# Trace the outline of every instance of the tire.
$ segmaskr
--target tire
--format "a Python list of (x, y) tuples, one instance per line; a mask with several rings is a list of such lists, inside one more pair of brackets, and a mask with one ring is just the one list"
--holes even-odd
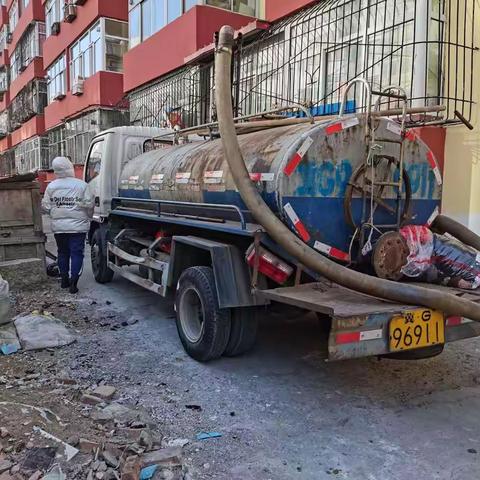
[(224, 355), (230, 357), (241, 355), (251, 350), (254, 346), (256, 341), (258, 328), (258, 309), (254, 307), (249, 307), (245, 308), (236, 308), (232, 309), (231, 328), (230, 336)]
[(93, 234), (90, 242), (91, 248), (91, 260), (92, 270), (95, 280), (99, 283), (103, 284), (111, 282), (115, 273), (108, 267), (107, 262), (108, 255), (107, 252), (107, 244), (105, 232), (101, 228), (97, 228)]
[(186, 352), (197, 361), (206, 362), (221, 357), (225, 350), (229, 341), (231, 326), (231, 309), (219, 309), (213, 270), (209, 267), (200, 267), (191, 267), (184, 271), (180, 277), (175, 298), (176, 322), (178, 333)]

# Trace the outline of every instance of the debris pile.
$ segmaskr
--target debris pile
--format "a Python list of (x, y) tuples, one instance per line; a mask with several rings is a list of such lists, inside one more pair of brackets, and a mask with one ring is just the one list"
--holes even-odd
[[(7, 400), (0, 400), (0, 418), (4, 419), (0, 428), (0, 480), (65, 480), (69, 479), (88, 480), (140, 480), (159, 479), (180, 480), (185, 478), (186, 469), (183, 465), (183, 447), (188, 441), (170, 443), (164, 440), (147, 414), (143, 410), (115, 402), (116, 388), (107, 384), (95, 385), (85, 391), (71, 379), (58, 379), (54, 389), (48, 393), (62, 397), (71, 418), (66, 418), (48, 408)], [(19, 387), (34, 382), (41, 388), (42, 379), (35, 374), (11, 381), (0, 376), (0, 382), (7, 392), (14, 386)]]

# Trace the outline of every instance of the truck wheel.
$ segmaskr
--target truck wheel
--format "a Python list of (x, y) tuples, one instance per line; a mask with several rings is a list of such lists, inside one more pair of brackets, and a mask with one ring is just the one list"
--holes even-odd
[(199, 361), (204, 362), (219, 358), (224, 352), (228, 342), (231, 328), (231, 314), (230, 309), (219, 309), (213, 270), (209, 267), (190, 267), (182, 273), (179, 280), (175, 299), (176, 319), (177, 329), (184, 348), (191, 357)]
[(241, 355), (252, 349), (256, 342), (258, 327), (258, 309), (254, 307), (250, 308), (236, 308), (232, 309), (232, 314), (231, 329), (229, 341), (223, 355), (231, 357)]
[(93, 274), (96, 281), (101, 284), (110, 282), (113, 278), (114, 272), (108, 267), (107, 262), (108, 255), (107, 252), (107, 244), (105, 234), (101, 228), (97, 228), (93, 234), (90, 242), (91, 246), (91, 262)]

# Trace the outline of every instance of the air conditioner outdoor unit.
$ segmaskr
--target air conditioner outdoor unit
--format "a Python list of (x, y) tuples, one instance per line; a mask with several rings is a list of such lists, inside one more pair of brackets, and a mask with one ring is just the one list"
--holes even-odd
[(61, 25), (60, 22), (54, 22), (51, 26), (51, 34), (57, 36), (55, 35), (59, 35), (61, 29)]
[(65, 8), (64, 13), (65, 11), (64, 17), (64, 21), (68, 23), (71, 23), (77, 16), (77, 6), (72, 3), (67, 3), (69, 4), (65, 4)]
[(26, 70), (27, 69), (27, 65), (23, 63), (19, 66), (19, 72), (22, 72)]
[(76, 96), (78, 96), (83, 95), (84, 91), (84, 79), (80, 77), (77, 77), (74, 82), (72, 88), (72, 94)]
[(59, 100), (59, 101), (63, 100), (66, 96), (64, 93), (60, 92), (56, 93), (56, 94), (53, 99), (55, 100)]
[(7, 32), (6, 39), (6, 43), (11, 44), (13, 40), (13, 35), (10, 31), (8, 34)]
[(87, 0), (74, 0), (74, 4), (78, 6), (81, 6), (85, 4)]

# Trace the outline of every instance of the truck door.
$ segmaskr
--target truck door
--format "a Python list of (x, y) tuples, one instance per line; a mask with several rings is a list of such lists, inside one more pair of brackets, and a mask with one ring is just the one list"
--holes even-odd
[(102, 138), (93, 141), (90, 147), (86, 162), (85, 173), (85, 180), (89, 185), (95, 197), (95, 214), (102, 214), (101, 195), (101, 187), (100, 176), (105, 149), (105, 145), (106, 143), (104, 138)]

